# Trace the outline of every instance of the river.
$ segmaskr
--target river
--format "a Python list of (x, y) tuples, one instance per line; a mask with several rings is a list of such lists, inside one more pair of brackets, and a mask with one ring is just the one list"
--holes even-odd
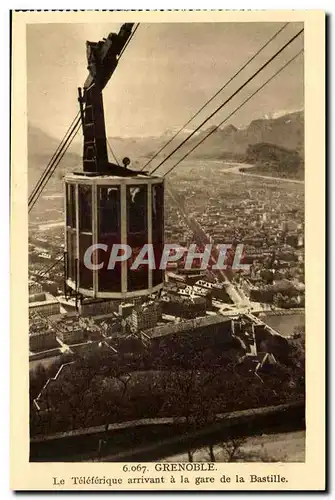
[[(279, 181), (292, 183), (297, 184), (304, 184), (304, 181), (295, 179), (291, 179), (283, 177), (266, 176), (266, 175), (252, 173), (252, 169), (258, 166), (254, 164), (234, 163), (227, 163), (222, 171), (230, 173), (259, 178), (271, 181)], [(244, 171), (240, 171), (242, 167)]]
[(270, 326), (279, 333), (284, 336), (288, 336), (292, 334), (295, 327), (305, 324), (305, 312), (298, 312), (293, 314), (271, 315), (266, 314), (259, 318), (263, 321)]

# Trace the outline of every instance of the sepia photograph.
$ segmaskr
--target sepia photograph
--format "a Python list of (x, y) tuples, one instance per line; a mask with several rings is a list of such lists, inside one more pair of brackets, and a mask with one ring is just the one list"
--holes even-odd
[[(309, 294), (306, 277), (307, 227), (305, 183), (307, 172), (305, 117), (306, 77), (304, 17), (263, 18), (210, 21), (163, 20), (155, 23), (124, 12), (121, 23), (108, 12), (90, 20), (59, 18), (50, 11), (48, 22), (25, 18), (25, 89), (26, 193), (23, 197), (28, 241), (26, 306), (29, 330), (20, 332), (27, 392), (29, 463), (88, 463), (121, 462), (128, 479), (98, 475), (95, 481), (86, 475), (71, 474), (66, 486), (168, 488), (164, 474), (175, 474), (183, 484), (189, 470), (198, 476), (184, 487), (206, 488), (211, 472), (220, 470), (218, 489), (231, 481), (223, 476), (219, 464), (268, 464), (268, 473), (243, 470), (242, 481), (234, 472), (232, 481), (250, 489), (264, 483), (275, 491), (288, 481), (285, 474), (270, 466), (277, 464), (306, 464), (306, 392), (306, 358), (314, 353), (306, 348), (305, 286)], [(63, 484), (56, 474), (50, 474), (50, 487)], [(149, 462), (155, 462), (154, 473), (149, 473)]]

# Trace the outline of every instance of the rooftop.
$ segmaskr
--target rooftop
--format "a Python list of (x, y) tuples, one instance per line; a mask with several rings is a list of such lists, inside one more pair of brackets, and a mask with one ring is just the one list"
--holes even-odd
[(231, 323), (231, 319), (220, 315), (214, 315), (212, 316), (206, 316), (188, 320), (182, 321), (176, 324), (170, 323), (159, 327), (155, 327), (146, 331), (149, 336), (153, 338), (176, 333), (181, 333), (187, 331), (198, 329), (213, 325)]
[(41, 300), (34, 302), (30, 302), (29, 304), (29, 308), (32, 308), (45, 305), (58, 304), (59, 304), (59, 300), (49, 293), (45, 292), (47, 293), (44, 293), (45, 298), (42, 300)]

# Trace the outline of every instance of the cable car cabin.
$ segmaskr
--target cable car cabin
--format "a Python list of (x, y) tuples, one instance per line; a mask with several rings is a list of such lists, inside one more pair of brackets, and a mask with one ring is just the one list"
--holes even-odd
[[(162, 178), (145, 175), (119, 167), (120, 175), (109, 175), (86, 173), (70, 174), (65, 177), (65, 216), (66, 220), (65, 241), (65, 283), (77, 296), (112, 299), (123, 299), (148, 295), (163, 288), (164, 273), (159, 267), (164, 245), (164, 184)], [(152, 244), (152, 260), (148, 263), (149, 254), (142, 247)], [(136, 265), (136, 257), (143, 257), (141, 265)], [(129, 246), (124, 250), (120, 248), (120, 244)]]
[[(163, 179), (127, 168), (130, 163), (129, 158), (123, 158), (124, 167), (109, 162), (108, 156), (102, 91), (115, 70), (122, 53), (131, 35), (133, 24), (125, 23), (117, 33), (112, 33), (100, 42), (86, 42), (89, 74), (82, 89), (78, 88), (78, 97), (83, 134), (83, 171), (65, 176), (65, 215), (66, 219), (65, 242), (65, 284), (76, 296), (111, 299), (124, 299), (143, 296), (156, 292), (163, 287), (164, 274), (159, 268), (164, 244), (164, 188)], [(150, 254), (143, 255), (143, 250), (150, 249)]]

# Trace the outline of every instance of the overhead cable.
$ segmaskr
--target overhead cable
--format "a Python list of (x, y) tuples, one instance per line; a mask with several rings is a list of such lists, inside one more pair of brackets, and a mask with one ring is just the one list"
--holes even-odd
[(181, 142), (175, 149), (154, 168), (150, 173), (152, 175), (174, 154), (188, 141), (196, 134), (198, 130), (214, 116), (227, 104), (257, 76), (261, 71), (265, 68), (275, 59), (299, 36), (303, 33), (304, 29), (301, 29), (297, 34), (290, 38), (291, 39), (287, 42), (272, 56), (256, 71), (235, 91), (219, 106), (204, 120), (202, 121), (200, 125)]
[(285, 23), (273, 36), (264, 44), (262, 46), (251, 58), (247, 60), (221, 88), (209, 99), (205, 103), (173, 136), (144, 164), (140, 170), (141, 171), (149, 165), (172, 141), (193, 121), (204, 109), (207, 106), (233, 81), (267, 46), (284, 30), (289, 23)]
[(52, 156), (49, 161), (42, 175), (36, 184), (30, 195), (28, 200), (29, 204), (31, 203), (35, 196), (39, 188), (40, 183), (42, 183), (44, 179), (56, 158), (62, 148), (64, 144), (71, 135), (75, 126), (76, 119), (78, 122), (78, 118), (80, 113), (79, 111), (68, 128), (63, 137)]
[(178, 165), (207, 139), (211, 135), (238, 111), (251, 99), (261, 90), (282, 71), (300, 55), (303, 51), (302, 48), (299, 52), (288, 61), (275, 73), (269, 78), (257, 89), (236, 108), (223, 120), (217, 125), (205, 136), (190, 150), (180, 159), (165, 173), (163, 177), (167, 175)]
[(78, 132), (80, 128), (80, 118), (79, 118), (72, 130), (72, 134), (68, 136), (67, 140), (65, 142), (52, 163), (47, 170), (43, 175), (38, 184), (35, 195), (29, 204), (29, 212), (32, 210), (39, 198), (44, 188), (52, 176), (65, 154), (67, 150), (73, 141)]
[(50, 266), (49, 266), (44, 270), (42, 270), (42, 274), (39, 274), (39, 277), (43, 277), (46, 274), (63, 260), (64, 256), (63, 254)]
[(109, 138), (106, 138), (107, 142), (109, 148), (113, 158), (117, 164), (118, 165), (120, 166), (120, 164), (117, 158), (115, 153), (114, 152), (108, 139)]
[(120, 60), (125, 51), (131, 40), (135, 34), (140, 24), (141, 23), (137, 23), (136, 27), (135, 27), (126, 43), (125, 44), (118, 58), (118, 62)]

